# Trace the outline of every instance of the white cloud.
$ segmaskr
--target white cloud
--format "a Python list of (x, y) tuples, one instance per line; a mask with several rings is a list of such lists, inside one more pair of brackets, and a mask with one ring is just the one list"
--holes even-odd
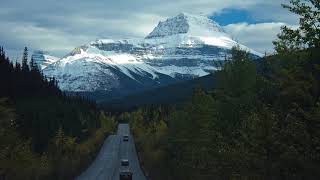
[[(34, 49), (44, 49), (49, 51), (53, 51), (60, 56), (78, 46), (100, 37), (109, 38), (134, 37), (144, 37), (156, 26), (159, 21), (182, 12), (197, 13), (201, 13), (209, 15), (221, 12), (224, 8), (236, 8), (244, 9), (251, 13), (259, 20), (266, 20), (274, 22), (281, 22), (289, 24), (295, 24), (296, 17), (294, 17), (286, 11), (281, 9), (280, 4), (289, 1), (285, 0), (244, 0), (240, 1), (230, 0), (141, 0), (110, 0), (106, 1), (96, 0), (85, 1), (73, 0), (58, 1), (38, 0), (2, 0), (0, 10), (0, 22), (4, 28), (0, 28), (0, 44), (12, 51), (20, 50), (26, 45)], [(261, 51), (266, 51), (263, 48), (271, 49), (271, 42), (279, 31), (280, 23), (271, 23), (269, 24), (261, 24), (251, 25), (245, 24), (229, 25), (227, 27), (233, 36), (254, 49)], [(254, 39), (255, 32), (264, 33), (263, 37), (257, 35)], [(231, 27), (239, 30), (230, 30)]]
[(234, 39), (245, 45), (259, 52), (263, 53), (265, 52), (270, 53), (274, 52), (274, 47), (272, 43), (272, 41), (277, 39), (277, 35), (280, 31), (281, 26), (288, 25), (286, 26), (295, 27), (281, 22), (275, 22), (271, 23), (265, 23), (251, 24), (245, 23), (231, 24), (224, 27), (226, 31), (232, 35)]
[(24, 46), (28, 46), (32, 49), (44, 49), (54, 53), (54, 54), (61, 55), (60, 52), (66, 52), (72, 50), (75, 46), (75, 44), (81, 45), (83, 43), (94, 37), (87, 36), (83, 36), (70, 34), (56, 29), (50, 29), (42, 27), (38, 27), (34, 25), (28, 23), (24, 24), (24, 23), (20, 24), (12, 23), (5, 23), (4, 26), (7, 27), (11, 27), (9, 32), (7, 29), (0, 29), (0, 33), (3, 37), (1, 38), (0, 43), (6, 45), (10, 50), (14, 52), (14, 50), (23, 49)]

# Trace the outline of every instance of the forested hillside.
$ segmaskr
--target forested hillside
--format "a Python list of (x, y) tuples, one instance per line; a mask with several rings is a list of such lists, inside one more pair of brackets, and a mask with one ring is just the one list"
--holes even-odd
[(216, 87), (211, 91), (205, 91), (200, 88), (194, 90), (191, 100), (181, 108), (153, 107), (141, 109), (131, 113), (125, 113), (120, 117), (130, 121), (143, 164), (146, 168), (152, 179), (209, 179), (276, 179), (282, 180), (307, 179), (314, 180), (320, 178), (320, 98), (320, 31), (319, 27), (320, 19), (320, 1), (314, 1), (304, 1), (294, 0), (288, 5), (283, 6), (300, 16), (300, 26), (296, 31), (284, 26), (274, 43), (277, 54), (265, 57), (258, 70), (264, 73), (257, 73), (257, 65), (253, 63), (248, 54), (237, 48), (233, 49), (232, 56), (221, 71), (217, 72)]
[(103, 102), (99, 104), (103, 108), (117, 112), (127, 111), (131, 111), (140, 107), (154, 106), (161, 105), (169, 105), (173, 104), (178, 105), (182, 104), (189, 99), (192, 93), (194, 88), (198, 87), (202, 87), (203, 89), (210, 90), (214, 87), (215, 83), (215, 74), (211, 74), (209, 75), (190, 80), (176, 83), (166, 86), (146, 91), (132, 95), (121, 98), (115, 99), (111, 101), (107, 102)]
[(116, 124), (113, 117), (96, 108), (95, 103), (80, 97), (70, 97), (66, 96), (60, 91), (54, 78), (44, 77), (33, 60), (28, 61), (28, 49), (25, 48), (21, 65), (18, 63), (14, 64), (10, 61), (1, 46), (0, 51), (0, 179), (6, 180), (23, 179), (72, 179), (82, 171), (90, 162), (95, 157), (96, 153), (107, 134), (112, 132), (115, 128)]

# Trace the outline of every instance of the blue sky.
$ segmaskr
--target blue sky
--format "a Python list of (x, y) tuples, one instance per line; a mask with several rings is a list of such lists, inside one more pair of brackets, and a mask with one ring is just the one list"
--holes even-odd
[(244, 9), (232, 9), (226, 8), (221, 11), (221, 13), (214, 15), (210, 16), (210, 18), (214, 20), (223, 26), (231, 24), (240, 23), (241, 23), (245, 22), (250, 24), (263, 23), (272, 22), (272, 20), (261, 20), (255, 19), (253, 15), (248, 11)]
[(288, 0), (243, 0), (239, 1), (231, 0), (137, 0), (92, 0), (88, 1), (70, 0), (59, 1), (45, 0), (2, 0), (0, 8), (0, 45), (3, 45), (12, 55), (20, 54), (24, 46), (28, 46), (31, 50), (37, 50), (39, 49), (48, 51), (52, 54), (61, 57), (76, 47), (101, 37), (116, 38), (145, 37), (159, 22), (183, 12), (198, 14), (204, 14), (221, 24), (230, 35), (241, 43), (260, 52), (273, 52), (272, 40), (274, 40), (282, 25), (297, 26), (298, 22), (298, 18), (282, 8), (280, 3), (288, 3)]

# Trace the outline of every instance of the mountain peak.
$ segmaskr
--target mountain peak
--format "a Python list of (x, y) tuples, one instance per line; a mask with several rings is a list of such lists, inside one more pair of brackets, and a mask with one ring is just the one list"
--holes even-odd
[(225, 37), (226, 33), (224, 31), (222, 27), (212, 20), (207, 17), (203, 15), (198, 15), (182, 12), (184, 13), (180, 13), (176, 16), (168, 19), (162, 22), (160, 21), (158, 25), (154, 29), (146, 38), (146, 39), (162, 37), (175, 35), (180, 34), (187, 34), (191, 36), (205, 36), (210, 37), (219, 35), (223, 34)]

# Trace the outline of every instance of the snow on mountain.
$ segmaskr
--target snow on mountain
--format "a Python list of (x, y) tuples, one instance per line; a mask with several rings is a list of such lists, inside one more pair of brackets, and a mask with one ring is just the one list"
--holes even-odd
[(232, 40), (231, 36), (227, 34), (221, 26), (211, 19), (203, 15), (195, 15), (187, 13), (180, 13), (177, 17), (170, 18), (163, 22), (159, 22), (158, 26), (145, 38), (147, 39), (151, 39), (169, 42), (175, 42), (181, 45), (190, 45), (188, 46), (203, 44), (222, 47), (228, 48), (230, 49), (234, 46), (239, 45), (243, 49), (251, 52), (254, 54), (261, 56), (261, 54), (240, 44), (233, 40)]
[(228, 36), (225, 32), (222, 27), (220, 27), (217, 23), (210, 19), (205, 16), (200, 15), (196, 15), (185, 13), (181, 13), (177, 16), (172, 18), (170, 18), (163, 22), (159, 22), (158, 26), (145, 38), (149, 39), (147, 38), (161, 37), (174, 35), (181, 34), (187, 34), (191, 36), (215, 37), (226, 36)]
[(45, 51), (37, 50), (39, 51), (34, 51), (32, 55), (32, 57), (34, 61), (40, 68), (40, 69), (44, 69), (45, 68), (49, 65), (59, 60), (59, 58), (49, 55), (49, 52)]
[(164, 85), (182, 80), (203, 76), (222, 67), (224, 61), (230, 54), (230, 49), (234, 46), (238, 45), (243, 49), (249, 51), (255, 58), (262, 55), (234, 41), (216, 22), (204, 16), (182, 13), (177, 16), (160, 23), (154, 29), (146, 38), (126, 39), (117, 40), (111, 39), (102, 39), (94, 41), (74, 49), (73, 51), (63, 58), (57, 61), (54, 59), (44, 70), (45, 75), (56, 77), (62, 89), (68, 91), (87, 91), (91, 92), (98, 91), (107, 91), (111, 93), (127, 92), (125, 94)]

